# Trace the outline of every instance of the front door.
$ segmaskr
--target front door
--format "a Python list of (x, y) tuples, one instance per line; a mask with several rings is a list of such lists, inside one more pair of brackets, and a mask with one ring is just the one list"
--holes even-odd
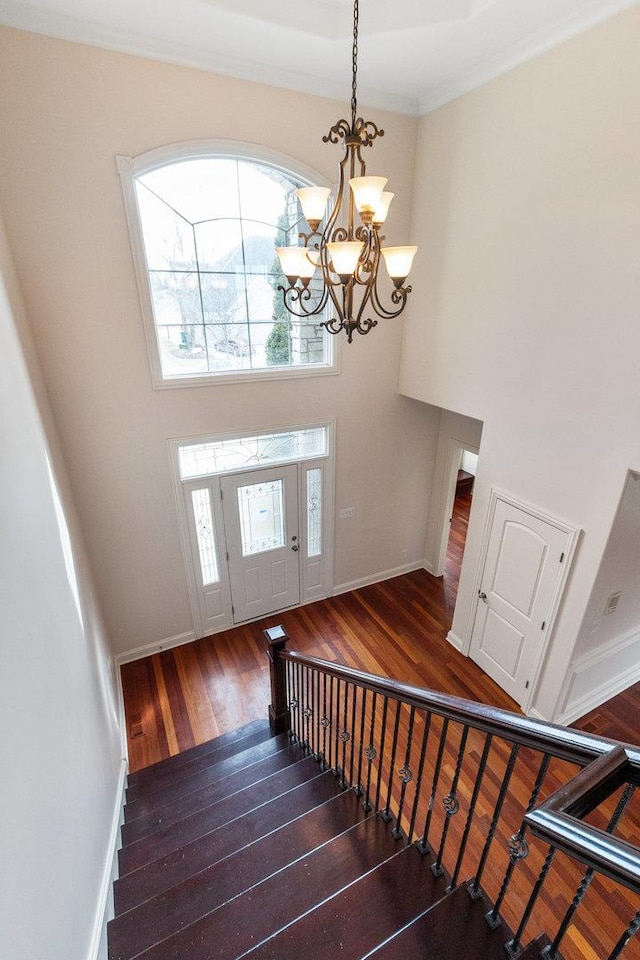
[(470, 647), (471, 658), (505, 690), (519, 705), (524, 703), (548, 631), (553, 610), (557, 607), (560, 587), (564, 581), (573, 534), (567, 527), (498, 495), (493, 500), (493, 515), (487, 542)]
[(294, 464), (255, 472), (221, 477), (222, 501), (234, 624), (254, 618), (264, 616), (298, 603), (300, 598), (297, 465)]

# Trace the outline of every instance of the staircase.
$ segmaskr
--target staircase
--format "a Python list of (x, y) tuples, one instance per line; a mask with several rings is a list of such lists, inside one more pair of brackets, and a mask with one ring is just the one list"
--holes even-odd
[[(257, 960), (377, 957), (381, 960), (421, 958), (504, 958), (505, 929), (491, 930), (483, 918), (491, 907), (482, 897), (474, 902), (463, 885), (447, 894), (447, 876), (436, 877), (415, 844), (407, 845), (377, 813), (367, 811), (352, 791), (341, 790), (337, 778), (283, 734), (273, 738), (264, 720), (130, 775), (120, 855), (120, 878), (114, 883), (116, 916), (109, 926), (109, 960), (179, 960), (230, 960), (246, 955)], [(540, 955), (541, 943), (522, 954), (523, 960)]]
[(118, 878), (114, 886), (115, 918), (109, 925), (109, 960), (233, 960), (244, 956), (253, 960), (419, 960), (567, 959), (612, 960), (640, 955), (636, 934), (640, 928), (640, 815), (635, 802), (640, 779), (640, 755), (637, 748), (407, 685), (286, 650), (287, 634), (279, 627), (267, 631), (271, 678), (270, 716), (129, 776)]

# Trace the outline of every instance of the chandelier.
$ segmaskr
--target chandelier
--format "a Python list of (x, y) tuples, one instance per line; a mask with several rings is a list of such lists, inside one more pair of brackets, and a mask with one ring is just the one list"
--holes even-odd
[[(385, 220), (394, 194), (386, 191), (386, 177), (367, 176), (362, 151), (385, 133), (372, 122), (357, 116), (357, 76), (359, 0), (354, 0), (353, 33), (351, 121), (340, 119), (323, 138), (324, 143), (343, 143), (344, 155), (339, 165), (339, 178), (332, 209), (326, 210), (331, 189), (322, 187), (305, 187), (296, 191), (310, 233), (299, 233), (301, 245), (275, 248), (288, 286), (279, 285), (286, 309), (295, 317), (304, 318), (320, 315), (328, 308), (332, 318), (320, 323), (333, 335), (344, 331), (350, 344), (355, 332), (365, 335), (379, 322), (368, 315), (372, 310), (380, 318), (395, 318), (403, 311), (411, 286), (404, 286), (417, 246), (383, 247), (380, 229)], [(388, 307), (382, 304), (378, 283), (381, 257), (393, 284)]]

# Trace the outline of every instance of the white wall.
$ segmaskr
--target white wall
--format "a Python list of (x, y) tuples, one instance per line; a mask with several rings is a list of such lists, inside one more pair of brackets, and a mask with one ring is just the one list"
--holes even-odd
[[(153, 391), (151, 384), (115, 155), (133, 156), (166, 143), (212, 137), (253, 142), (284, 152), (334, 181), (341, 148), (323, 144), (321, 138), (349, 107), (335, 102), (6, 29), (0, 32), (4, 95), (0, 104), (0, 205), (3, 209), (109, 632), (117, 652), (187, 633), (192, 627), (166, 443), (166, 439), (337, 418), (336, 507), (355, 506), (356, 517), (336, 523), (335, 583), (342, 585), (422, 560), (438, 413), (397, 393), (402, 321), (382, 322), (372, 333), (342, 350), (342, 372), (336, 377)], [(391, 114), (374, 113), (386, 132), (367, 155), (371, 172), (388, 171), (396, 199), (386, 230), (390, 243), (407, 235), (411, 199), (416, 120)]]
[[(98, 612), (94, 602), (81, 543), (55, 449), (55, 437), (47, 438), (42, 423), (49, 420), (41, 385), (36, 383), (41, 418), (15, 325), (25, 341), (32, 376), (37, 376), (5, 235), (0, 223), (0, 578), (0, 768), (2, 772), (0, 853), (3, 875), (0, 903), (0, 956), (9, 960), (83, 960), (94, 955), (99, 936), (123, 770), (113, 680)], [(52, 488), (51, 462), (64, 507)]]
[(496, 486), (585, 530), (532, 708), (547, 719), (557, 715), (561, 687), (611, 527), (627, 469), (640, 467), (638, 358), (640, 354), (640, 176), (640, 109), (639, 6), (626, 12), (421, 119), (417, 153), (414, 239), (420, 246), (414, 273), (416, 294), (406, 318), (401, 388), (407, 395), (484, 421), (480, 464), (453, 631), (468, 640), (468, 615), (473, 603), (472, 586), (491, 486)]

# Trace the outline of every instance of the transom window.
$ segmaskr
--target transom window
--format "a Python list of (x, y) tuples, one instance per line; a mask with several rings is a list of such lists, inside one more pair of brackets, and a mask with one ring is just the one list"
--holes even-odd
[(274, 247), (297, 242), (298, 232), (307, 229), (294, 191), (306, 181), (287, 170), (261, 160), (228, 155), (183, 156), (164, 163), (143, 164), (144, 158), (120, 164), (120, 170), (130, 175), (130, 199), (135, 201), (128, 213), (134, 244), (136, 232), (143, 249), (137, 267), (144, 268), (147, 306), (151, 313), (152, 345), (156, 363), (156, 385), (163, 385), (206, 380), (333, 372), (331, 339), (320, 325), (321, 318), (298, 320), (287, 312), (277, 287), (285, 282)]
[(185, 480), (254, 468), (327, 457), (329, 453), (329, 436), (327, 426), (317, 426), (253, 436), (195, 442), (177, 441), (179, 476), (181, 480)]

